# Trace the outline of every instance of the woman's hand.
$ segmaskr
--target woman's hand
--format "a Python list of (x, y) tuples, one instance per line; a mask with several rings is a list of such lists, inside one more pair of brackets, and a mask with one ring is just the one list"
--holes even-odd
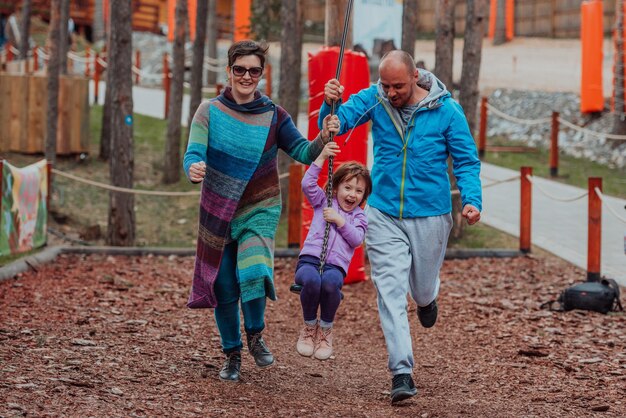
[(314, 162), (318, 167), (322, 167), (325, 160), (331, 156), (335, 156), (341, 152), (339, 145), (335, 141), (331, 141), (326, 144), (319, 155)]
[(201, 161), (201, 162), (194, 163), (190, 165), (189, 172), (189, 179), (193, 182), (198, 183), (196, 182), (200, 182), (204, 179), (206, 172), (206, 166), (205, 162)]
[(325, 143), (328, 142), (329, 136), (330, 138), (330, 133), (337, 134), (340, 129), (340, 123), (339, 118), (335, 115), (328, 115), (323, 119), (322, 139)]
[(338, 226), (336, 227), (341, 227), (345, 224), (345, 220), (335, 209), (330, 207), (327, 207), (323, 209), (323, 217), (325, 221), (330, 223), (334, 223)]

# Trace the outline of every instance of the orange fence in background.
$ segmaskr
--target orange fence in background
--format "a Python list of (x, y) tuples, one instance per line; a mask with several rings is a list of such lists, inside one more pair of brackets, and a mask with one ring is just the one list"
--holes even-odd
[(233, 41), (235, 42), (249, 38), (251, 30), (251, 0), (234, 0), (234, 24)]
[(592, 0), (590, 1), (583, 1), (581, 5), (581, 40), (582, 50), (581, 87), (580, 100), (582, 113), (588, 113), (602, 111), (604, 107), (604, 101), (602, 85), (603, 41), (603, 5), (601, 0)]
[[(505, 32), (506, 40), (509, 41), (513, 39), (515, 30), (514, 31), (515, 23), (514, 16), (515, 4), (514, 0), (502, 0), (505, 1)], [(495, 34), (497, 17), (497, 6), (498, 0), (490, 0), (489, 14), (488, 35), (489, 39), (493, 39)]]
[[(172, 42), (174, 40), (175, 24), (175, 16), (176, 0), (168, 0), (167, 7), (168, 41)], [(195, 40), (195, 24), (196, 16), (197, 4), (196, 0), (188, 0), (188, 24), (191, 41)]]

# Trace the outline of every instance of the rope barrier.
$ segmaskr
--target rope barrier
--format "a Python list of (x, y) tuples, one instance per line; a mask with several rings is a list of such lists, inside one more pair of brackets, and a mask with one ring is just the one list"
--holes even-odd
[(539, 184), (534, 182), (533, 176), (527, 175), (526, 177), (528, 181), (532, 184), (543, 194), (547, 197), (553, 200), (563, 202), (570, 202), (578, 200), (583, 198), (588, 195), (588, 192), (585, 192), (578, 196), (566, 198), (563, 198), (555, 196), (544, 190)]
[(600, 133), (583, 128), (568, 121), (559, 117), (558, 121), (567, 127), (579, 132), (599, 138), (603, 138), (615, 140), (621, 140), (626, 141), (626, 135), (619, 135), (607, 133)]
[(527, 119), (522, 119), (511, 116), (507, 114), (492, 106), (491, 104), (487, 103), (487, 108), (497, 116), (509, 121), (527, 125), (537, 125), (551, 122), (551, 118), (533, 119), (535, 120)]
[(617, 219), (626, 224), (626, 218), (621, 217), (605, 200), (603, 194), (597, 186), (594, 190), (597, 195), (604, 204), (606, 207)]
[(142, 78), (147, 79), (157, 79), (161, 80), (165, 77), (163, 74), (149, 73), (144, 72), (139, 68), (134, 65), (132, 65), (132, 72), (137, 75), (138, 75)]
[(493, 182), (487, 185), (483, 185), (482, 187), (483, 189), (495, 186), (500, 184), (518, 180), (521, 177), (517, 175), (516, 176), (501, 180), (497, 180), (487, 177), (482, 177), (486, 180), (489, 180)]
[(86, 179), (63, 172), (53, 168), (52, 173), (86, 184), (93, 186), (102, 188), (107, 190), (127, 193), (147, 195), (158, 196), (199, 196), (201, 191), (181, 192), (177, 192), (157, 191), (133, 189), (119, 187)]

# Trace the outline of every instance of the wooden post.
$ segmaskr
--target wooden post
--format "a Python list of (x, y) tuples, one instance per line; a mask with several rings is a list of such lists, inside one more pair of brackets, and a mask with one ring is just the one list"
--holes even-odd
[(595, 193), (595, 187), (602, 191), (602, 178), (594, 177), (588, 178), (588, 248), (587, 271), (587, 281), (599, 281), (601, 270), (601, 249), (602, 203), (599, 196)]
[(520, 211), (520, 251), (523, 253), (531, 253), (531, 225), (532, 203), (532, 186), (530, 180), (528, 180), (527, 175), (532, 177), (532, 167), (521, 167), (520, 173), (521, 179)]
[(216, 96), (218, 96), (220, 95), (223, 88), (224, 88), (223, 84), (219, 83), (217, 83), (216, 86)]
[(137, 69), (138, 70), (136, 75), (135, 76), (135, 84), (138, 85), (140, 84), (140, 80), (139, 71), (141, 68), (141, 54), (139, 50), (136, 50), (135, 53), (135, 66)]
[(480, 119), (479, 136), (478, 147), (479, 157), (481, 160), (484, 159), (486, 146), (486, 141), (487, 119), (487, 105), (488, 101), (487, 97), (481, 97), (480, 114)]
[(37, 46), (35, 46), (33, 50), (33, 71), (36, 72), (39, 70), (39, 53), (38, 55), (39, 47)]
[(0, 227), (2, 223), (2, 221), (1, 223), (3, 217), (2, 214), (2, 207), (3, 187), (3, 171), (4, 159), (0, 159)]
[(270, 63), (266, 61), (265, 69), (266, 89), (266, 94), (270, 99), (272, 96), (272, 67)]
[(85, 59), (86, 57), (85, 66), (85, 77), (89, 78), (91, 76), (90, 63), (89, 61), (91, 57), (91, 51), (89, 47), (86, 48), (86, 52)]
[(48, 161), (46, 164), (47, 178), (47, 190), (46, 203), (47, 211), (49, 214), (50, 208), (50, 202), (52, 191), (51, 187), (52, 183), (52, 162)]
[(551, 129), (551, 135), (550, 158), (550, 177), (558, 177), (558, 149), (559, 117), (559, 112), (552, 112)]
[(99, 84), (102, 68), (99, 62), (100, 58), (100, 54), (96, 52), (95, 56), (94, 73), (94, 104), (98, 104), (99, 90)]
[(74, 60), (70, 55), (70, 53), (74, 54), (74, 46), (72, 45), (67, 53), (67, 73), (70, 74), (74, 71)]
[(7, 58), (7, 62), (9, 62), (13, 61), (14, 57), (14, 54), (12, 50), (12, 44), (9, 42), (8, 41), (5, 45), (6, 56)]
[(292, 163), (289, 168), (288, 210), (288, 236), (287, 243), (289, 248), (300, 248), (300, 237), (302, 222), (302, 194), (301, 183), (304, 171), (304, 165), (297, 163)]
[(165, 91), (165, 111), (164, 113), (166, 119), (169, 115), (169, 109), (170, 87), (170, 76), (168, 58), (168, 54), (164, 52), (163, 59), (163, 87)]

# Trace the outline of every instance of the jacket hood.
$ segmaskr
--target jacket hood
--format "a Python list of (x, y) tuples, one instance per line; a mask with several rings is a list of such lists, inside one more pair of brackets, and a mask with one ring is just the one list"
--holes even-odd
[(239, 112), (257, 114), (264, 113), (273, 109), (274, 105), (270, 98), (261, 94), (257, 89), (254, 94), (254, 98), (251, 102), (240, 104), (236, 102), (232, 93), (232, 87), (228, 86), (223, 91), (216, 99), (228, 107)]

